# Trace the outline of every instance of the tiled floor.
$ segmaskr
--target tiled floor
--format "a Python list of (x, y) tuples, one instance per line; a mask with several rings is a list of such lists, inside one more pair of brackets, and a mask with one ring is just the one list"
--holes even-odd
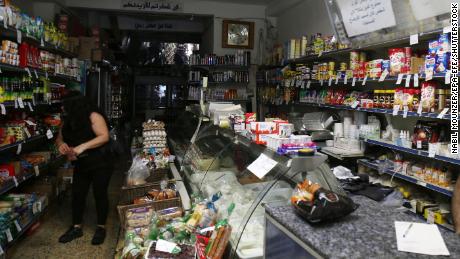
[(119, 225), (116, 207), (118, 200), (118, 196), (123, 179), (123, 172), (114, 172), (110, 183), (109, 190), (110, 209), (107, 224), (107, 237), (104, 244), (99, 246), (95, 246), (91, 245), (91, 241), (96, 225), (96, 217), (95, 204), (92, 192), (89, 193), (87, 199), (87, 205), (85, 213), (84, 236), (67, 244), (62, 244), (58, 242), (58, 238), (66, 231), (71, 224), (71, 216), (70, 195), (66, 195), (62, 202), (55, 201), (49, 209), (41, 221), (41, 226), (32, 235), (25, 237), (16, 244), (8, 251), (8, 258), (17, 259), (41, 258), (60, 259), (75, 258), (84, 259), (103, 258), (101, 259), (113, 258), (118, 237)]

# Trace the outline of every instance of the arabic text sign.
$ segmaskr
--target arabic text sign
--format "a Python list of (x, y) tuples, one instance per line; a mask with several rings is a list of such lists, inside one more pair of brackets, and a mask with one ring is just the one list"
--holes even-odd
[(343, 22), (348, 35), (350, 37), (375, 31), (381, 29), (391, 27), (396, 25), (394, 12), (393, 12), (391, 0), (336, 0), (341, 13)]
[(131, 10), (151, 12), (182, 12), (183, 7), (182, 4), (183, 3), (166, 1), (150, 0), (121, 0), (121, 9), (127, 10)]

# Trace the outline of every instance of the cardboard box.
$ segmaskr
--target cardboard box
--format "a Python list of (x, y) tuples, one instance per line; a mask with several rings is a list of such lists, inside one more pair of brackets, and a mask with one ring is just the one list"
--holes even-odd
[(80, 40), (79, 55), (78, 54), (79, 59), (84, 59), (89, 60), (91, 59), (92, 49), (98, 48), (97, 47), (96, 42), (94, 38), (92, 37), (80, 37), (79, 40)]
[(425, 60), (424, 58), (412, 57), (411, 60), (410, 74), (421, 73), (425, 72), (424, 71), (425, 65)]

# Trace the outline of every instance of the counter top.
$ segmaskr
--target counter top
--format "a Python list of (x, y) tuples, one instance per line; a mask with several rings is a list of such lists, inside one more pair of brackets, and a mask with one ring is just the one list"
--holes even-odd
[[(396, 210), (393, 208), (386, 208), (377, 202), (363, 196), (350, 196), (360, 207), (354, 212), (346, 217), (334, 222), (323, 223), (312, 225), (307, 222), (296, 214), (295, 210), (290, 206), (282, 206), (276, 207), (269, 204), (265, 206), (266, 213), (283, 226), (307, 245), (323, 256), (329, 258), (432, 258), (432, 256), (403, 252), (398, 251), (396, 239), (394, 221), (400, 221), (423, 222), (423, 220), (413, 215), (408, 214), (401, 210)], [(460, 236), (443, 228), (439, 227), (442, 236), (451, 255), (450, 258), (460, 258)]]

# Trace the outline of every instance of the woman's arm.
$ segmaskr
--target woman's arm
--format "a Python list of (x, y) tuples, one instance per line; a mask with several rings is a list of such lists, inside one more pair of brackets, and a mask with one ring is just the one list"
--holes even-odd
[(56, 139), (55, 143), (61, 155), (67, 155), (72, 152), (73, 153), (70, 147), (64, 142), (62, 134), (62, 129), (63, 123), (62, 123), (59, 129), (58, 134), (56, 138)]
[(101, 146), (108, 142), (110, 137), (109, 134), (108, 127), (103, 116), (98, 113), (94, 112), (90, 114), (91, 125), (92, 123), (92, 129), (96, 137), (91, 140), (81, 144), (73, 149), (77, 156), (89, 149), (93, 149)]

